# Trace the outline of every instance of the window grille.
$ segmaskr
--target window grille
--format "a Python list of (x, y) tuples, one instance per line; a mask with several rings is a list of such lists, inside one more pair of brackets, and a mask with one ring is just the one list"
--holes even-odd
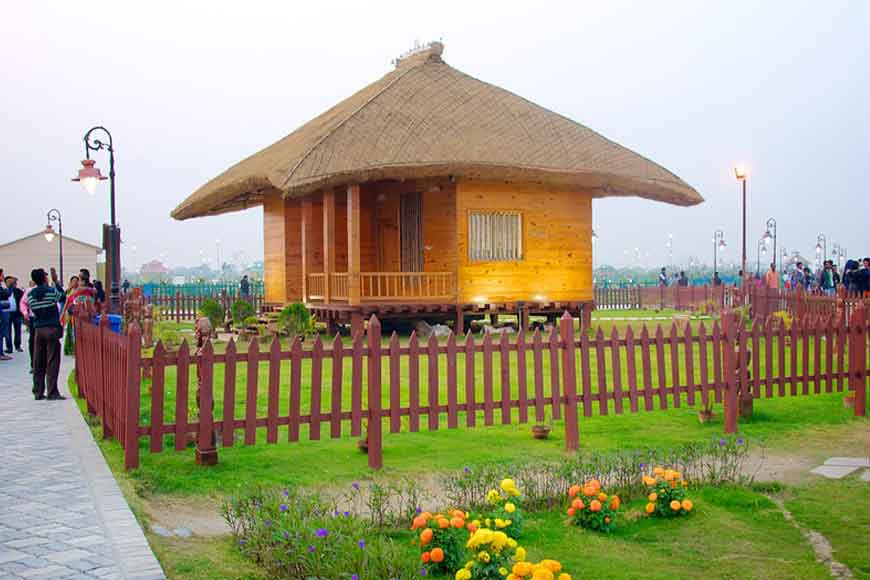
[(470, 261), (518, 261), (523, 259), (522, 236), (522, 213), (501, 211), (493, 212), (480, 212), (474, 211), (469, 213), (468, 222), (469, 257)]

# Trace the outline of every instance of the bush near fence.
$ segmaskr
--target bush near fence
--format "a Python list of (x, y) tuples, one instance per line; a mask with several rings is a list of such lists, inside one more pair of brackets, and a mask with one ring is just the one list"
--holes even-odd
[[(278, 443), (278, 428), (286, 426), (288, 443), (298, 441), (303, 424), (308, 426), (307, 438), (317, 441), (323, 435), (339, 439), (350, 425), (350, 435), (360, 436), (366, 422), (370, 467), (382, 467), (383, 420), (391, 433), (398, 433), (406, 418), (411, 432), (419, 431), (424, 418), (427, 430), (447, 429), (476, 427), (480, 414), (485, 425), (523, 423), (543, 420), (548, 410), (555, 419), (564, 418), (567, 450), (579, 449), (579, 416), (616, 414), (706, 404), (711, 399), (725, 402), (725, 433), (736, 433), (739, 397), (776, 397), (854, 391), (856, 415), (866, 415), (866, 393), (868, 328), (864, 308), (858, 308), (849, 327), (816, 318), (793, 324), (788, 334), (782, 325), (756, 323), (748, 331), (727, 315), (708, 332), (702, 323), (696, 331), (691, 328), (634, 332), (575, 336), (575, 321), (566, 313), (549, 337), (537, 331), (530, 337), (487, 334), (480, 343), (469, 333), (461, 342), (452, 334), (443, 345), (433, 336), (423, 345), (414, 334), (404, 347), (393, 333), (386, 347), (382, 346), (380, 324), (373, 316), (366, 334), (358, 334), (348, 347), (340, 335), (327, 347), (318, 336), (309, 350), (298, 337), (286, 351), (276, 337), (264, 353), (253, 340), (246, 353), (238, 352), (232, 340), (224, 353), (215, 353), (210, 341), (194, 354), (185, 343), (173, 354), (158, 344), (151, 358), (141, 358), (139, 329), (133, 324), (127, 335), (110, 333), (104, 316), (97, 327), (83, 315), (75, 317), (78, 394), (87, 401), (88, 410), (101, 418), (105, 436), (118, 438), (124, 448), (126, 469), (139, 466), (140, 438), (148, 438), (151, 453), (162, 452), (164, 436), (173, 434), (175, 450), (182, 451), (192, 435), (200, 449), (211, 449), (216, 431), (224, 448), (235, 445), (235, 431), (243, 431), (245, 445), (256, 444), (259, 429), (265, 429), (267, 443)], [(169, 369), (176, 375), (174, 423), (165, 422), (165, 377)], [(259, 364), (268, 365), (266, 416), (258, 415)], [(245, 367), (244, 415), (236, 417), (236, 382), (239, 363)], [(219, 418), (213, 414), (216, 372), (223, 372), (223, 413)], [(140, 418), (143, 374), (146, 370), (152, 377), (150, 393), (145, 393), (146, 418)], [(350, 394), (348, 407), (343, 377), (346, 362), (350, 362)], [(190, 419), (188, 407), (191, 400), (198, 403), (202, 417)], [(289, 381), (282, 380), (282, 365), (289, 360)], [(280, 415), (278, 406), (289, 397), (289, 411)], [(309, 409), (302, 406), (304, 388)], [(420, 384), (427, 386), (424, 400)], [(446, 381), (446, 397), (440, 392)], [(426, 373), (419, 375), (424, 360)], [(191, 398), (192, 384), (198, 388)]]

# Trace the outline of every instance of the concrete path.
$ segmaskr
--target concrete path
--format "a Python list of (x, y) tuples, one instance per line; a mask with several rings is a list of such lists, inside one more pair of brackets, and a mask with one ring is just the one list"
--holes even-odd
[(860, 477), (860, 481), (866, 481), (870, 482), (870, 457), (833, 457), (826, 460), (824, 464), (811, 470), (811, 473), (823, 476), (830, 479), (841, 479), (860, 469), (865, 469)]
[[(166, 578), (72, 398), (62, 401), (35, 401), (31, 392), (31, 378), (27, 353), (15, 353), (13, 361), (0, 361), (0, 580), (26, 578), (109, 579), (154, 580)], [(69, 397), (66, 379), (72, 367), (71, 359), (65, 358), (61, 372), (61, 392)]]

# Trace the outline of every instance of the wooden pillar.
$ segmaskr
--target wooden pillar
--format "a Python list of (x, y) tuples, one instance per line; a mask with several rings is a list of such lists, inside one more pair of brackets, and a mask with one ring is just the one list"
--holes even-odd
[(309, 229), (313, 222), (313, 209), (311, 200), (307, 198), (302, 201), (301, 232), (301, 258), (302, 280), (302, 302), (307, 304), (309, 295), (308, 280), (309, 271), (312, 262), (311, 255), (312, 248), (309, 240), (310, 236)]
[(348, 247), (347, 251), (348, 261), (348, 304), (353, 305), (360, 305), (360, 265), (361, 261), (360, 218), (360, 185), (350, 185), (347, 189), (347, 239)]
[(464, 308), (460, 305), (456, 305), (456, 318), (454, 332), (455, 336), (460, 336), (464, 335)]
[(333, 190), (327, 190), (323, 192), (323, 233), (324, 253), (323, 257), (324, 265), (324, 303), (330, 303), (331, 295), (331, 276), (335, 267), (335, 194)]

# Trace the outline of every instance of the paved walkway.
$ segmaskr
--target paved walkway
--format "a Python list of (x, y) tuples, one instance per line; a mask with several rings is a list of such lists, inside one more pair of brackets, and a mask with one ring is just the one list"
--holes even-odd
[(860, 476), (860, 481), (870, 482), (870, 457), (833, 457), (826, 460), (824, 464), (811, 470), (811, 473), (823, 476), (830, 479), (841, 479), (860, 469), (864, 469)]
[[(16, 353), (13, 361), (0, 361), (0, 580), (26, 578), (107, 579), (156, 580), (166, 578), (73, 400), (59, 401), (35, 401), (31, 393), (28, 357), (23, 353)], [(65, 380), (72, 366), (70, 359), (64, 359), (61, 372), (63, 393), (68, 396)]]

